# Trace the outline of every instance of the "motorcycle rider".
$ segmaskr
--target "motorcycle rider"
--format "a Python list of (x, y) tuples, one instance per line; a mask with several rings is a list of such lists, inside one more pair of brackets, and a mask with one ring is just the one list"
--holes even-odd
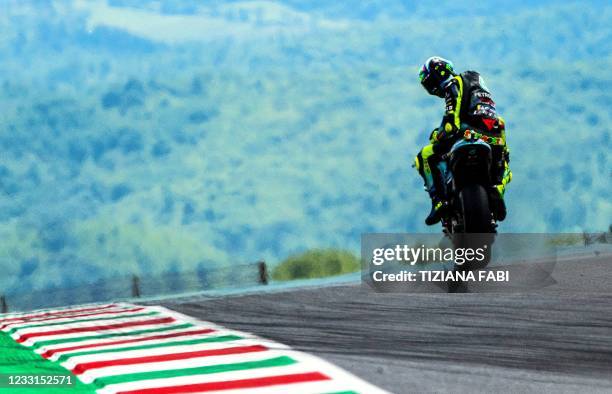
[[(438, 166), (444, 154), (448, 152), (454, 143), (463, 136), (466, 130), (473, 130), (485, 136), (484, 140), (496, 142), (492, 148), (493, 153), (492, 176), (495, 185), (489, 192), (493, 213), (496, 220), (501, 221), (505, 219), (506, 207), (503, 199), (506, 186), (512, 179), (512, 174), (509, 168), (509, 151), (506, 145), (504, 119), (497, 114), (494, 101), (482, 77), (476, 71), (466, 71), (457, 75), (451, 61), (435, 56), (428, 58), (420, 70), (419, 77), (421, 84), (429, 94), (445, 99), (445, 112), (440, 126), (432, 131), (429, 144), (422, 148), (415, 160), (415, 166), (422, 177), (432, 202), (431, 211), (425, 220), (426, 225), (432, 225), (441, 221), (447, 202), (444, 197), (444, 187), (442, 174)], [(494, 138), (488, 140), (486, 136)]]

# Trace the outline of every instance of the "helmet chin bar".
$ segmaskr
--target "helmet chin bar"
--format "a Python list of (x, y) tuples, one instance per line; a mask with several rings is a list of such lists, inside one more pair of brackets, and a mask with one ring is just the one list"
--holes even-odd
[(428, 77), (423, 80), (421, 84), (429, 94), (434, 95), (439, 97), (443, 97), (443, 91), (440, 85), (435, 83), (435, 79)]
[(422, 83), (423, 86), (427, 92), (433, 96), (443, 97), (443, 91), (441, 87), (439, 85), (437, 86), (431, 83)]
[(441, 86), (436, 86), (435, 88), (431, 90), (430, 94), (434, 95), (438, 97), (444, 97), (444, 91)]

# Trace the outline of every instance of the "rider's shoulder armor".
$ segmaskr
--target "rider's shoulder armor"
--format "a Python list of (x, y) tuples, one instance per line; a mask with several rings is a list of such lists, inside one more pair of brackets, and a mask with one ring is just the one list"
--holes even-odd
[(460, 74), (463, 84), (463, 101), (461, 111), (463, 119), (477, 127), (480, 126), (481, 118), (497, 118), (495, 103), (490, 92), (483, 79), (477, 71), (466, 71)]

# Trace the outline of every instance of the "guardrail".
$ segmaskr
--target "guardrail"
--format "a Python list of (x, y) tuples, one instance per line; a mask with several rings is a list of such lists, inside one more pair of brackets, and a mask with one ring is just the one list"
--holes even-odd
[(227, 289), (260, 285), (267, 285), (269, 281), (268, 269), (265, 260), (253, 263), (184, 272), (170, 271), (154, 274), (130, 274), (101, 278), (91, 282), (74, 280), (74, 285), (41, 289), (32, 291), (18, 291), (10, 292), (0, 295), (0, 313), (6, 313), (10, 310), (18, 310), (22, 311), (49, 307), (124, 299), (170, 295), (210, 290)]
[(607, 244), (612, 243), (612, 224), (608, 232), (596, 233), (583, 233), (584, 246), (587, 246), (593, 244), (600, 243)]

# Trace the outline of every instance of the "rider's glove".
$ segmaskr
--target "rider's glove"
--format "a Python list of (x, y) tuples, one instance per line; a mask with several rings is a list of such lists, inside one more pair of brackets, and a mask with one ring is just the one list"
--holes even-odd
[(438, 128), (434, 128), (430, 134), (429, 139), (430, 143), (434, 143), (438, 141)]

